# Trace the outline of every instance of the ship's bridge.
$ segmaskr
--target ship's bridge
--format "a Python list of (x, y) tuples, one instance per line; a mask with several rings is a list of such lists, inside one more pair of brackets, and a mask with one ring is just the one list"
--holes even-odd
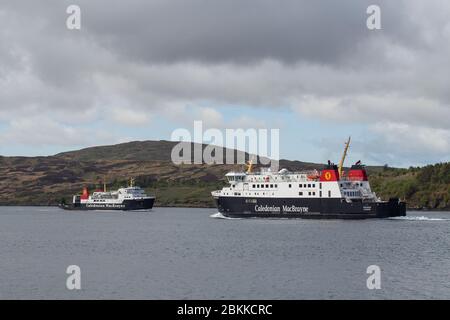
[(225, 176), (227, 179), (229, 183), (233, 184), (244, 181), (244, 180), (247, 175), (245, 172), (228, 172)]
[(244, 181), (245, 177), (246, 177), (246, 173), (240, 172), (230, 172), (225, 175), (225, 176), (230, 184), (234, 184), (235, 183)]

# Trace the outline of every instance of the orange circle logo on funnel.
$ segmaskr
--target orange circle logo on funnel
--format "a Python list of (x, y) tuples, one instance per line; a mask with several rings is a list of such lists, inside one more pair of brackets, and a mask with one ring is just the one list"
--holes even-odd
[(326, 172), (325, 174), (325, 178), (326, 180), (330, 180), (331, 178), (331, 173), (330, 172)]

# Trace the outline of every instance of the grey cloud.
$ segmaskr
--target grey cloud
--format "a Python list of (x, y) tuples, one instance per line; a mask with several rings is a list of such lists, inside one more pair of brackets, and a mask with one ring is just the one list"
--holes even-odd
[[(88, 38), (93, 38), (111, 51), (121, 54), (125, 60), (131, 59), (148, 63), (170, 63), (182, 61), (193, 61), (203, 63), (253, 63), (263, 59), (271, 59), (287, 63), (302, 61), (309, 61), (321, 63), (332, 63), (346, 59), (353, 52), (355, 45), (371, 34), (365, 26), (366, 17), (366, 8), (373, 2), (368, 0), (321, 1), (291, 0), (276, 2), (269, 0), (230, 0), (224, 1), (190, 0), (152, 1), (138, 0), (120, 1), (100, 0), (96, 1), (80, 0), (76, 2), (82, 8), (83, 26)], [(19, 1), (6, 5), (9, 9), (33, 19), (40, 13), (45, 20), (44, 31), (51, 33), (60, 33), (60, 36), (69, 36), (64, 31), (63, 24), (65, 9), (72, 1)], [(414, 26), (404, 15), (404, 1), (396, 2), (395, 8), (391, 1), (377, 1), (383, 9), (383, 24), (391, 36), (401, 39), (414, 40)]]
[[(308, 1), (290, 0), (279, 2), (264, 0), (243, 1), (239, 0), (217, 1), (200, 0), (150, 1), (133, 0), (125, 6), (110, 5), (110, 1), (96, 1), (95, 5), (80, 3), (86, 10), (86, 24), (89, 31), (96, 35), (101, 43), (125, 57), (152, 63), (170, 63), (182, 61), (193, 61), (203, 63), (254, 63), (266, 58), (288, 63), (294, 63), (300, 61), (310, 61), (320, 63), (334, 63), (348, 58), (356, 44), (369, 35), (365, 27), (366, 9), (372, 1)], [(401, 5), (393, 10), (388, 1), (381, 1), (386, 7), (385, 21), (387, 26), (392, 26), (394, 31), (403, 35), (408, 34), (402, 30), (396, 31), (396, 21), (401, 21)]]
[(342, 125), (360, 121), (370, 126), (387, 121), (441, 130), (448, 130), (447, 118), (450, 112), (449, 70), (450, 66), (450, 5), (444, 1), (377, 1), (382, 10), (382, 31), (369, 31), (365, 26), (367, 5), (374, 3), (368, 0), (340, 1), (300, 1), (238, 0), (216, 1), (185, 0), (75, 1), (82, 8), (82, 31), (70, 31), (65, 28), (66, 7), (74, 2), (67, 0), (15, 1), (3, 2), (0, 6), (0, 119), (7, 122), (22, 116), (34, 116), (45, 112), (61, 123), (69, 117), (94, 122), (102, 118), (102, 111), (123, 106), (132, 110), (148, 110), (161, 113), (175, 105), (207, 105), (211, 107), (230, 104), (272, 108), (291, 108), (316, 119), (339, 120)]

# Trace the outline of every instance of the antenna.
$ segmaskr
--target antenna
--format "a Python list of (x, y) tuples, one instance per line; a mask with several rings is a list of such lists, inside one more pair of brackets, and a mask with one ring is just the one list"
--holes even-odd
[(350, 143), (351, 137), (349, 136), (348, 140), (345, 144), (345, 146), (343, 154), (340, 162), (338, 168), (339, 177), (343, 176), (342, 175), (342, 172), (344, 163), (347, 153)]

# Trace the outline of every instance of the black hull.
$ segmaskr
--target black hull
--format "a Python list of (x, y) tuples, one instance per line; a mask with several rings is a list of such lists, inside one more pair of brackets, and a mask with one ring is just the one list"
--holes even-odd
[(68, 205), (60, 205), (61, 208), (67, 210), (120, 210), (124, 211), (143, 210), (148, 210), (153, 208), (155, 198), (148, 198), (150, 199), (138, 200), (125, 200), (120, 204), (97, 203), (93, 203), (87, 204), (79, 203)]
[(293, 218), (316, 219), (354, 219), (383, 218), (401, 216), (406, 216), (406, 204), (395, 199), (383, 202), (347, 202), (342, 199), (328, 198), (256, 198), (234, 197), (220, 197), (215, 199), (218, 210), (226, 217), (239, 218), (255, 217), (264, 218)]

